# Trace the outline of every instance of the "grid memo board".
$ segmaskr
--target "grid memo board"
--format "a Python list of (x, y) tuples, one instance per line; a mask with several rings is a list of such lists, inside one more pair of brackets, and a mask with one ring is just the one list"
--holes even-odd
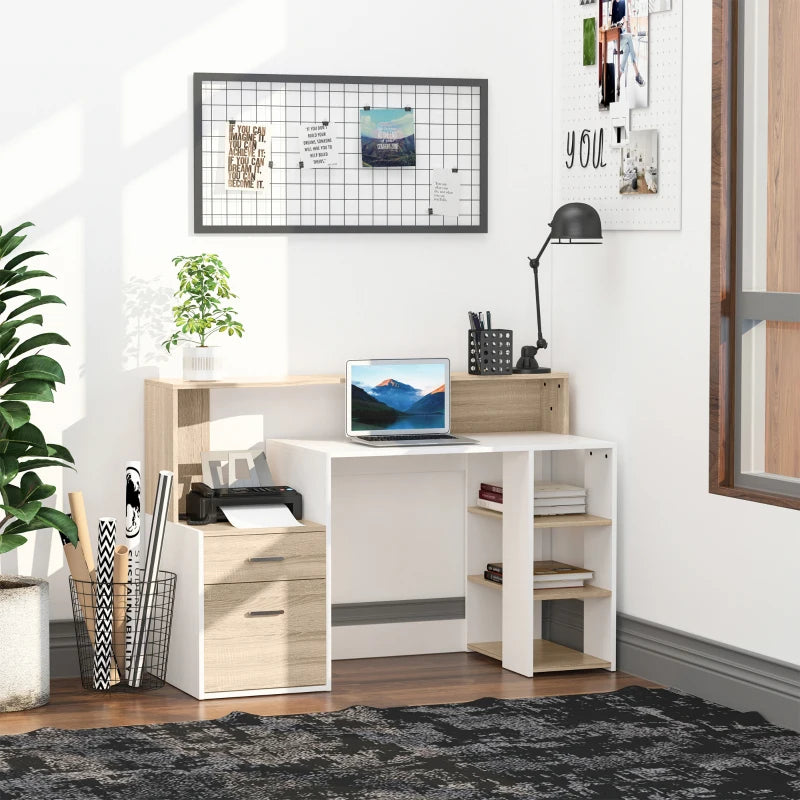
[[(198, 233), (377, 232), (440, 233), (482, 233), (487, 231), (487, 80), (255, 74), (194, 73), (194, 230)], [(361, 167), (360, 109), (413, 108), (415, 120), (416, 167)], [(230, 121), (270, 125), (271, 147), (268, 191), (261, 196), (224, 188), (227, 125)], [(341, 150), (340, 167), (313, 168), (303, 163), (299, 140), (301, 123), (334, 123)], [(459, 215), (439, 216), (430, 213), (431, 172), (442, 168), (457, 172), (460, 179)]]

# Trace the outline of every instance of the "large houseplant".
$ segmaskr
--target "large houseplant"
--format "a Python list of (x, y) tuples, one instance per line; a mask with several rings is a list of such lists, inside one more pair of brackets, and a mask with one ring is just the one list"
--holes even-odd
[[(49, 345), (69, 345), (59, 334), (44, 331), (28, 336), (29, 329), (43, 326), (43, 315), (32, 311), (45, 305), (64, 302), (58, 296), (44, 294), (30, 283), (53, 275), (43, 270), (31, 268), (31, 258), (45, 254), (41, 251), (27, 251), (11, 256), (27, 237), (19, 232), (33, 224), (27, 221), (4, 234), (0, 228), (0, 403), (0, 510), (0, 555), (26, 543), (26, 533), (39, 529), (56, 529), (75, 545), (77, 541), (77, 527), (67, 515), (42, 503), (56, 492), (55, 487), (44, 483), (36, 471), (51, 466), (67, 467), (74, 463), (71, 453), (61, 445), (47, 443), (41, 431), (31, 421), (30, 402), (53, 402), (56, 384), (64, 382), (63, 370), (57, 361), (41, 351)], [(18, 576), (0, 576), (0, 711), (20, 710), (41, 705), (49, 700), (49, 680), (48, 585), (46, 581)]]
[(207, 345), (208, 338), (217, 333), (242, 336), (244, 330), (241, 322), (235, 319), (236, 311), (224, 302), (237, 297), (231, 290), (228, 281), (230, 275), (219, 257), (213, 254), (203, 254), (196, 256), (176, 256), (172, 262), (178, 269), (179, 288), (174, 295), (183, 301), (172, 309), (176, 330), (162, 343), (168, 352), (180, 342), (184, 342), (183, 365), (184, 377), (188, 380), (214, 380), (220, 378), (221, 361), (218, 348)]

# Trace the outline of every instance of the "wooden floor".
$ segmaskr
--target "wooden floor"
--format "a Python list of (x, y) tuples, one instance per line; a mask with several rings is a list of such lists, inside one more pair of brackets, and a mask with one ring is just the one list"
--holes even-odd
[(142, 693), (100, 693), (83, 690), (77, 678), (53, 680), (50, 705), (30, 711), (0, 714), (0, 735), (25, 732), (43, 727), (74, 729), (209, 719), (218, 718), (236, 709), (264, 716), (337, 710), (353, 705), (392, 706), (465, 702), (482, 697), (517, 698), (613, 691), (631, 685), (655, 687), (651, 682), (619, 672), (613, 673), (602, 670), (540, 675), (532, 680), (502, 669), (495, 660), (473, 653), (448, 654), (333, 661), (333, 688), (332, 692), (198, 701), (170, 686)]

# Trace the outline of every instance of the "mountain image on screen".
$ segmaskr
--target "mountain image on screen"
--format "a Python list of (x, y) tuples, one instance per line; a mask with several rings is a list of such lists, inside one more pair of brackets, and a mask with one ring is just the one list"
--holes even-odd
[(374, 386), (351, 386), (351, 426), (353, 431), (408, 429), (429, 430), (427, 429), (445, 429), (445, 407), (446, 397), (444, 384), (425, 394), (419, 389), (391, 378), (389, 378)]
[(400, 411), (405, 411), (417, 402), (422, 393), (411, 385), (389, 378), (367, 390), (373, 397)]

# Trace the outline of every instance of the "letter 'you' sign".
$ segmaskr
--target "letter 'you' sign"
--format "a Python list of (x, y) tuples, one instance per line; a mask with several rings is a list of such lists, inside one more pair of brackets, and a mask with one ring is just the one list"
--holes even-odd
[(239, 123), (231, 121), (228, 125), (228, 131), (226, 139), (225, 168), (225, 190), (264, 193), (269, 191), (270, 182), (268, 173), (271, 148), (269, 126), (249, 123)]

